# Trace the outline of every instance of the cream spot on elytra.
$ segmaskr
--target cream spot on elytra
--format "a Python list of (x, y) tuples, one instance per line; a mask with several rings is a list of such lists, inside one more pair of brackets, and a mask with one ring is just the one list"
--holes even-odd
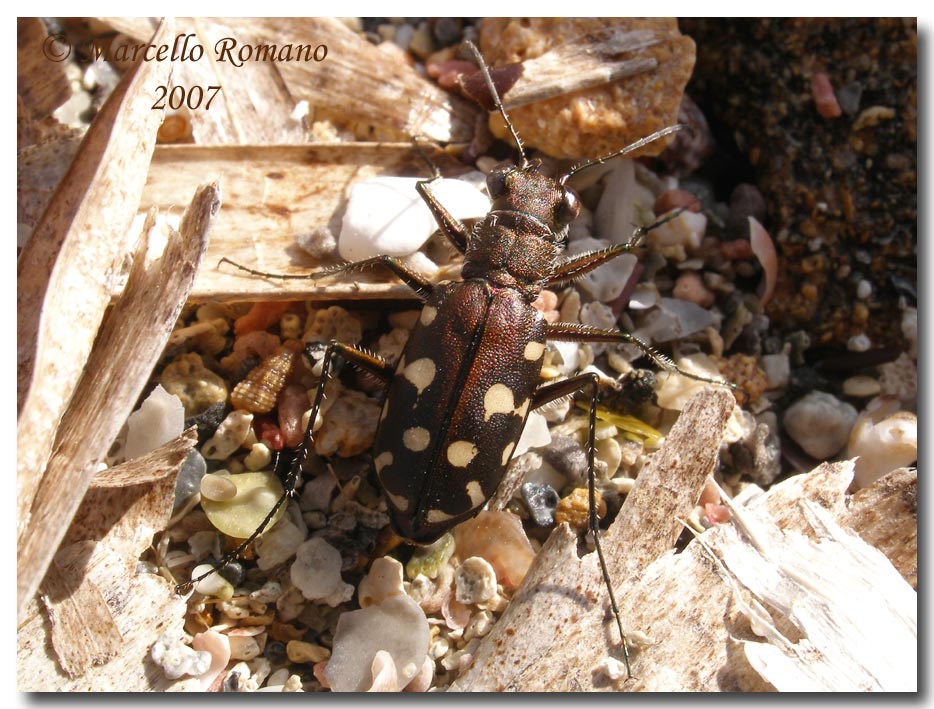
[(471, 508), (477, 507), (485, 503), (485, 497), (478, 481), (472, 480), (466, 484), (466, 491), (471, 503)]
[(523, 355), (526, 360), (535, 361), (539, 359), (543, 354), (545, 350), (545, 344), (537, 342), (529, 342), (524, 349)]
[(515, 407), (514, 395), (511, 389), (507, 386), (501, 383), (496, 383), (489, 388), (484, 396), (484, 421), (489, 421), (492, 416), (497, 413), (507, 414), (512, 413)]
[(439, 509), (428, 510), (426, 517), (426, 521), (429, 523), (437, 523), (446, 521), (451, 519), (455, 516), (447, 513), (446, 513)]
[(408, 499), (401, 495), (397, 495), (389, 492), (390, 491), (384, 491), (387, 497), (393, 506), (400, 511), (403, 512), (408, 511), (409, 503)]
[(422, 427), (413, 427), (406, 430), (403, 434), (403, 444), (409, 450), (415, 452), (419, 452), (426, 449), (430, 441), (430, 434), (428, 430)]
[(385, 451), (374, 459), (374, 466), (378, 474), (387, 466), (392, 464), (393, 460), (392, 452)]
[(512, 442), (505, 447), (503, 451), (502, 460), (502, 465), (506, 465), (509, 461), (516, 444)]
[(416, 387), (418, 394), (420, 394), (430, 385), (434, 378), (436, 373), (435, 363), (429, 358), (421, 358), (407, 365), (403, 371), (403, 376)]
[(478, 448), (473, 444), (467, 441), (456, 441), (448, 446), (447, 453), (447, 458), (450, 464), (456, 467), (466, 467), (478, 453)]
[(422, 310), (419, 320), (423, 326), (429, 326), (434, 320), (437, 315), (437, 308), (430, 306), (425, 306)]

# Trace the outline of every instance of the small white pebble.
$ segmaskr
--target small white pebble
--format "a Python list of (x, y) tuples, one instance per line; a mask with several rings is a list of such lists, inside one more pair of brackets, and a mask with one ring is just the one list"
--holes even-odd
[(220, 574), (216, 572), (213, 566), (209, 564), (204, 564), (196, 566), (193, 570), (191, 578), (195, 579), (204, 574), (208, 574), (207, 576), (194, 584), (194, 590), (201, 594), (218, 598), (222, 600), (228, 600), (233, 597), (234, 590), (233, 586)]
[(872, 285), (868, 280), (863, 279), (858, 283), (856, 291), (857, 298), (864, 300), (870, 296), (872, 292)]
[(397, 595), (403, 595), (405, 591), (403, 584), (403, 566), (399, 561), (391, 557), (382, 557), (374, 560), (367, 576), (363, 578), (358, 587), (358, 596), (359, 604), (362, 608), (379, 603), (389, 597)]
[(860, 333), (849, 338), (847, 342), (847, 350), (855, 352), (864, 352), (870, 349), (872, 345), (870, 338), (865, 333)]
[(229, 635), (230, 646), (231, 650), (231, 658), (241, 660), (250, 660), (258, 656), (261, 651), (259, 645), (254, 637)]
[(467, 559), (456, 569), (455, 574), (456, 600), (460, 603), (467, 605), (487, 600), (495, 594), (497, 589), (496, 574), (491, 564), (484, 558), (475, 556)]
[(259, 442), (253, 445), (250, 452), (244, 459), (244, 463), (247, 469), (253, 471), (259, 471), (269, 465), (272, 459), (272, 454), (270, 448), (264, 443)]
[(787, 354), (781, 353), (776, 354), (763, 355), (760, 360), (761, 366), (767, 377), (769, 389), (778, 389), (784, 387), (788, 382), (790, 378), (790, 360)]
[(296, 559), (290, 568), (290, 577), (294, 585), (301, 590), (303, 596), (309, 600), (323, 600), (333, 607), (342, 602), (338, 597), (349, 600), (353, 593), (354, 587), (344, 582), (340, 573), (342, 564), (340, 552), (320, 537), (315, 537), (303, 543), (296, 552)]
[(272, 603), (276, 602), (283, 592), (281, 585), (278, 581), (270, 580), (265, 582), (263, 586), (249, 594), (249, 599), (265, 603)]
[(303, 692), (303, 684), (300, 676), (294, 674), (289, 676), (282, 688), (282, 692)]
[(290, 676), (290, 670), (287, 668), (280, 668), (269, 675), (267, 682), (267, 686), (271, 687), (276, 686), (281, 688), (286, 682)]
[(223, 501), (233, 499), (237, 494), (237, 486), (230, 478), (229, 474), (224, 472), (207, 474), (203, 476), (200, 485), (200, 491), (203, 498), (216, 501)]
[(481, 638), (488, 634), (492, 628), (495, 622), (492, 613), (486, 609), (473, 616), (468, 624), (465, 628), (463, 638), (468, 641), (474, 638)]
[(167, 678), (176, 679), (186, 674), (196, 676), (204, 674), (210, 668), (212, 657), (209, 652), (197, 651), (186, 645), (179, 639), (173, 638), (168, 634), (162, 634), (153, 646), (150, 655), (154, 662), (163, 668)]
[(918, 377), (916, 365), (912, 358), (904, 352), (894, 361), (885, 363), (879, 366), (880, 376), (880, 385), (882, 394), (895, 397), (903, 401), (911, 401), (917, 397)]
[(295, 554), (299, 547), (305, 539), (305, 533), (294, 524), (289, 518), (285, 517), (274, 527), (266, 532), (256, 541), (255, 546), (257, 557), (257, 565), (262, 570), (268, 570), (285, 562)]
[[(419, 179), (402, 177), (378, 177), (355, 184), (351, 189), (339, 236), (339, 253), (345, 260), (356, 261), (382, 254), (399, 257), (411, 254), (418, 250), (438, 227), (424, 201), (416, 191), (415, 186)], [(460, 180), (437, 180), (428, 187), (430, 191), (458, 220), (484, 216), (489, 210), (489, 200), (484, 194), (468, 183)]]
[(807, 453), (818, 460), (827, 460), (840, 451), (846, 443), (857, 417), (857, 412), (853, 406), (838, 399), (829, 393), (814, 391), (792, 404), (784, 413), (783, 424), (790, 437)]
[(842, 385), (842, 392), (848, 396), (860, 398), (875, 396), (880, 392), (881, 386), (878, 380), (870, 376), (864, 375), (856, 375), (845, 380)]
[(124, 453), (127, 460), (131, 460), (150, 452), (181, 434), (184, 427), (184, 408), (181, 401), (177, 396), (170, 394), (159, 383), (137, 411), (133, 412), (127, 419), (127, 433)]
[(252, 429), (253, 414), (242, 410), (234, 410), (219, 425), (213, 437), (206, 442), (201, 450), (202, 454), (206, 459), (221, 460), (225, 459), (237, 451)]
[(609, 679), (614, 681), (628, 677), (628, 672), (624, 663), (612, 657), (607, 656), (598, 666), (598, 671), (607, 676)]

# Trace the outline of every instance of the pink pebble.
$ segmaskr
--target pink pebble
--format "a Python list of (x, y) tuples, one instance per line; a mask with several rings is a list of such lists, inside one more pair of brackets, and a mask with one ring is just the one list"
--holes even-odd
[(724, 258), (731, 261), (748, 259), (754, 254), (749, 241), (745, 239), (736, 239), (736, 240), (720, 242), (720, 251)]
[(680, 189), (671, 189), (663, 192), (658, 196), (655, 202), (654, 209), (655, 214), (660, 216), (678, 208), (686, 208), (690, 211), (697, 212), (701, 211), (702, 206), (697, 196), (688, 191)]
[(720, 504), (708, 504), (704, 506), (706, 519), (712, 524), (717, 524), (729, 521), (731, 516), (729, 509), (725, 506)]
[(811, 84), (811, 88), (816, 107), (821, 116), (825, 118), (834, 118), (838, 117), (842, 114), (842, 110), (835, 95), (832, 84), (828, 75), (823, 72), (819, 72), (812, 77)]
[(692, 302), (701, 307), (706, 308), (710, 307), (715, 301), (715, 296), (710, 290), (706, 288), (700, 275), (695, 271), (688, 270), (682, 273), (678, 278), (674, 286), (672, 295), (676, 298)]
[(535, 554), (518, 517), (510, 512), (504, 511), (482, 511), (475, 517), (460, 524), (453, 531), (458, 556), (464, 559), (474, 556), (480, 556), (487, 560), (496, 572), (497, 579), (506, 589), (513, 590), (517, 588), (526, 574)]
[(295, 448), (301, 443), (305, 432), (302, 426), (302, 416), (309, 407), (308, 397), (305, 389), (298, 385), (292, 384), (287, 386), (280, 392), (278, 400), (278, 424), (286, 447)]

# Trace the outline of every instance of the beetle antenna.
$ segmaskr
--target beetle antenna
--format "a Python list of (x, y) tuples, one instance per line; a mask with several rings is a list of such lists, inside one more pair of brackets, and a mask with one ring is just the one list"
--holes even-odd
[(500, 113), (519, 151), (522, 163), (520, 167), (525, 168), (529, 165), (523, 149), (523, 144), (517, 133), (506, 112), (492, 79), (486, 63), (478, 49), (472, 41), (467, 40), (463, 43), (473, 55), (476, 62), (484, 78), (489, 92), (493, 100), (495, 106)]
[(575, 165), (572, 169), (558, 180), (559, 184), (564, 185), (569, 178), (575, 174), (587, 168), (595, 165), (604, 163), (613, 158), (625, 155), (661, 138), (683, 129), (688, 128), (687, 124), (675, 124), (659, 130), (619, 150), (604, 156)]

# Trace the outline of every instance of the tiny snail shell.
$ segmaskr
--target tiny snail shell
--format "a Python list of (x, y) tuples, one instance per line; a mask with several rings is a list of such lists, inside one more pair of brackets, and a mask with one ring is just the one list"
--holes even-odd
[(275, 406), (278, 394), (282, 389), (298, 355), (302, 349), (302, 343), (297, 340), (287, 340), (248, 374), (234, 389), (230, 396), (232, 407), (256, 413), (268, 413)]

